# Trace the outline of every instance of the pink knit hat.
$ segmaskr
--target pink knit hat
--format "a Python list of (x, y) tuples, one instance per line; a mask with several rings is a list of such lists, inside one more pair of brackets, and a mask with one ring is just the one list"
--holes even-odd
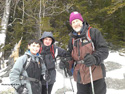
[(69, 17), (70, 24), (71, 24), (73, 20), (78, 19), (82, 21), (83, 23), (83, 19), (82, 16), (79, 12), (75, 11), (70, 14), (70, 19)]

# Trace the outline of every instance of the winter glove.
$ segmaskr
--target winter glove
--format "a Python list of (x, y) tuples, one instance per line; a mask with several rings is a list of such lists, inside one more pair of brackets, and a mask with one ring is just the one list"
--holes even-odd
[(19, 86), (17, 90), (18, 94), (28, 94), (28, 89), (26, 88), (26, 84), (23, 85), (20, 86), (20, 88)]
[(64, 58), (66, 57), (62, 58), (61, 59), (62, 64), (63, 62), (64, 68), (69, 68), (69, 64), (68, 60), (69, 62), (68, 58)]
[(69, 76), (72, 76), (73, 75), (71, 71), (71, 70), (68, 69), (67, 72)]
[(70, 69), (69, 68), (69, 62), (68, 61), (70, 60), (64, 57), (62, 58), (61, 59), (61, 60), (59, 64), (60, 69), (64, 69), (64, 71), (67, 78), (67, 74), (70, 76), (72, 76), (72, 73)]
[(87, 54), (84, 58), (84, 64), (88, 67), (96, 64), (96, 59), (93, 55)]
[(45, 75), (43, 75), (43, 79), (48, 82), (52, 81), (51, 80), (50, 76), (47, 70), (45, 73)]
[(26, 88), (24, 88), (22, 94), (28, 94), (28, 89)]
[(61, 61), (60, 60), (59, 67), (61, 69), (62, 69), (66, 68), (65, 64)]

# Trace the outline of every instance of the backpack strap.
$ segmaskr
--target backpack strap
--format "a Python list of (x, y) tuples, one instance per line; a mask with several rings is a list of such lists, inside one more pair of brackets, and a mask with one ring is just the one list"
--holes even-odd
[(55, 53), (55, 59), (58, 55), (58, 48), (56, 48)]
[(52, 45), (51, 49), (50, 47), (50, 51), (52, 54), (53, 58), (55, 61), (55, 62), (57, 66), (56, 59), (57, 55), (58, 57), (58, 49), (57, 47), (54, 52), (54, 46), (54, 45)]
[[(53, 44), (51, 48), (50, 47), (50, 51), (51, 53), (53, 58), (57, 57), (55, 55)], [(41, 45), (39, 53), (41, 54), (42, 50), (42, 45)]]
[[(19, 78), (21, 79), (19, 80), (26, 80), (36, 82), (40, 82), (40, 80), (34, 78), (23, 76), (22, 73), (25, 72), (23, 71), (27, 69), (30, 64), (31, 58), (29, 55), (25, 55), (27, 56), (27, 60), (25, 62), (23, 66), (23, 70), (22, 70)], [(39, 65), (38, 64), (38, 66), (39, 66)]]
[(87, 38), (90, 42), (91, 41), (90, 30), (92, 27), (89, 27), (88, 30), (87, 34)]
[(52, 44), (52, 47), (50, 49), (51, 55), (52, 53), (53, 58), (55, 58), (54, 48)]
[[(27, 57), (25, 62), (23, 66), (23, 69), (21, 73), (22, 75), (22, 72), (28, 68), (31, 62), (29, 61), (31, 61), (31, 57), (28, 55), (26, 55)], [(38, 67), (40, 68), (41, 67), (40, 63), (41, 65), (40, 61), (38, 63)], [(39, 56), (39, 60), (42, 58), (40, 58)]]
[[(91, 41), (90, 30), (92, 27), (89, 27), (87, 32), (86, 35), (88, 40)], [(74, 48), (74, 40), (76, 39), (72, 38), (72, 43)]]
[(41, 82), (41, 81), (35, 78), (23, 76), (24, 75), (20, 75), (20, 80), (26, 80), (34, 82)]
[(93, 51), (95, 51), (94, 43), (92, 42), (90, 34), (90, 29), (93, 27), (89, 27), (87, 33), (86, 34), (87, 38), (92, 44)]
[(41, 45), (39, 53), (43, 52), (42, 51), (42, 45)]
[(23, 66), (24, 70), (26, 70), (30, 64), (31, 58), (29, 55), (25, 55), (27, 56), (27, 59), (24, 65)]
[(72, 38), (72, 43), (74, 48), (74, 40), (76, 39)]
[(23, 68), (20, 74), (21, 76), (23, 72), (25, 72), (23, 71), (27, 69), (30, 64), (31, 58), (29, 55), (25, 55), (27, 56), (26, 59), (25, 63), (23, 64)]
[[(94, 43), (92, 42), (90, 34), (90, 29), (93, 27), (89, 27), (87, 32), (86, 35), (88, 40), (92, 43), (93, 51), (95, 51)], [(74, 48), (74, 40), (76, 39), (72, 38), (72, 43)]]

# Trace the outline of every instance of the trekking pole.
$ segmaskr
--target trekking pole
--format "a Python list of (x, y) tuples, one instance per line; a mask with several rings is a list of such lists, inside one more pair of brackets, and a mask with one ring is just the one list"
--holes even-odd
[(91, 66), (90, 65), (89, 69), (91, 82), (92, 92), (92, 94), (95, 94), (94, 89), (93, 81), (92, 74)]
[(48, 94), (48, 82), (46, 80), (46, 84), (47, 94)]
[(63, 93), (65, 94), (65, 69), (64, 67), (63, 76), (63, 86), (64, 90)]
[(70, 79), (70, 81), (73, 93), (74, 94), (74, 90), (73, 85), (71, 79), (71, 77), (69, 77)]

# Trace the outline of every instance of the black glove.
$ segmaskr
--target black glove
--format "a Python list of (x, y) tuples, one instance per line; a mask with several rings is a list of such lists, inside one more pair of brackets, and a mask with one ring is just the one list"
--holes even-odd
[(88, 67), (96, 64), (96, 59), (93, 55), (87, 54), (84, 58), (84, 64)]
[(72, 76), (73, 75), (71, 71), (71, 70), (68, 69), (67, 72), (69, 76)]
[(19, 86), (17, 90), (18, 94), (28, 94), (28, 89), (26, 88), (26, 84)]
[(59, 67), (60, 69), (69, 68), (69, 62), (68, 64), (69, 59), (68, 61), (66, 57), (60, 57), (61, 61), (60, 60)]
[(67, 77), (67, 73), (69, 76), (72, 76), (72, 73), (70, 69), (69, 68), (69, 64), (68, 60), (70, 60), (64, 57), (62, 58), (61, 59), (61, 60), (59, 64), (59, 68), (62, 69), (64, 69), (66, 77)]
[(61, 61), (60, 60), (59, 67), (61, 69), (67, 68), (66, 67), (66, 65)]
[(48, 82), (52, 81), (51, 80), (50, 75), (47, 70), (45, 73), (45, 75), (43, 75), (43, 79)]

